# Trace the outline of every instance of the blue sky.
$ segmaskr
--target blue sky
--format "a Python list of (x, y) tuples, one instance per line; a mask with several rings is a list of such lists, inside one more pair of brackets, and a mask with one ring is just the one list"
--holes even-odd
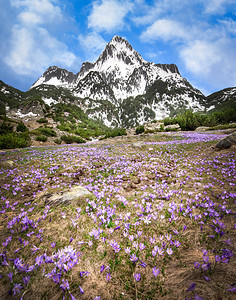
[(96, 0), (92, 1), (78, 0), (0, 0), (0, 80), (21, 90), (26, 91), (43, 73), (49, 66), (56, 65), (76, 73), (80, 70), (82, 62), (87, 61), (94, 62), (114, 35), (119, 35), (125, 38), (142, 56), (146, 60), (158, 63), (175, 63), (178, 67), (182, 76), (186, 78), (194, 87), (198, 88), (206, 95), (224, 88), (236, 86), (236, 9), (235, 0), (103, 0)]

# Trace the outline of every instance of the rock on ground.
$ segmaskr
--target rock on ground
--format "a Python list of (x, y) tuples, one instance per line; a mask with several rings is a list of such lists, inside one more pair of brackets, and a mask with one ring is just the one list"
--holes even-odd
[(51, 194), (53, 193), (46, 194), (41, 197), (45, 202), (45, 204), (52, 206), (64, 205), (68, 205), (82, 197), (92, 195), (87, 189), (81, 186), (75, 186), (70, 189), (55, 193)]
[(231, 147), (232, 145), (236, 145), (236, 132), (233, 132), (233, 133), (229, 135), (223, 139), (219, 141), (217, 145), (215, 146), (217, 150), (227, 149)]

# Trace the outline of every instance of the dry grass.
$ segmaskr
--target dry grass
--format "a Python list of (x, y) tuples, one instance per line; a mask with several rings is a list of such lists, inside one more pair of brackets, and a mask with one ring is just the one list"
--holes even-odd
[[(27, 160), (27, 151), (6, 153), (7, 158), (21, 163), (15, 166), (18, 170), (17, 175), (31, 176), (32, 168), (44, 169), (47, 174), (43, 182), (28, 183), (22, 187), (23, 191), (12, 197), (11, 190), (3, 190), (4, 198), (8, 199), (11, 205), (18, 200), (15, 210), (9, 210), (0, 215), (0, 234), (2, 242), (11, 234), (6, 224), (19, 214), (23, 208), (29, 208), (37, 204), (32, 212), (27, 215), (35, 222), (41, 218), (45, 209), (44, 194), (58, 191), (65, 188), (63, 184), (88, 184), (87, 179), (91, 180), (91, 188), (98, 192), (105, 192), (100, 201), (96, 196), (81, 199), (67, 206), (51, 207), (45, 218), (39, 224), (34, 234), (28, 239), (25, 232), (14, 232), (12, 241), (6, 248), (2, 247), (1, 251), (7, 249), (8, 258), (22, 257), (29, 265), (34, 263), (37, 256), (45, 253), (50, 256), (55, 252), (70, 245), (81, 253), (78, 264), (62, 276), (70, 282), (70, 292), (78, 299), (94, 299), (97, 295), (104, 299), (183, 299), (192, 297), (196, 294), (204, 299), (233, 299), (233, 293), (226, 290), (235, 282), (235, 259), (231, 258), (229, 264), (215, 263), (214, 250), (226, 248), (233, 250), (235, 245), (234, 222), (232, 214), (224, 215), (222, 220), (227, 228), (225, 235), (214, 240), (207, 238), (214, 231), (207, 222), (200, 229), (199, 220), (194, 220), (194, 216), (205, 213), (203, 209), (190, 201), (197, 195), (207, 196), (217, 205), (224, 205), (224, 200), (219, 197), (224, 191), (235, 192), (235, 187), (226, 180), (225, 175), (210, 164), (202, 165), (198, 162), (213, 162), (217, 159), (221, 171), (229, 161), (235, 160), (235, 148), (221, 152), (215, 152), (206, 144), (194, 146), (190, 145), (185, 146), (177, 145), (168, 148), (156, 145), (145, 145), (137, 150), (132, 147), (133, 140), (129, 137), (96, 144), (88, 155), (79, 156), (74, 149), (72, 160), (65, 162), (61, 161), (61, 156), (54, 153), (54, 162), (45, 156), (45, 160), (41, 157)], [(44, 276), (53, 269), (52, 264), (44, 264), (31, 274), (31, 282), (25, 290), (23, 299), (62, 299), (63, 293), (60, 286)], [(182, 245), (174, 250), (174, 255), (161, 255), (155, 260), (152, 254), (153, 247), (148, 240), (155, 237), (156, 245), (161, 246), (160, 234), (164, 236), (164, 241), (170, 246), (165, 238), (165, 234), (172, 234), (174, 240), (179, 239)], [(109, 206), (115, 208), (115, 217), (123, 227), (112, 232), (117, 227), (114, 219), (109, 226), (99, 226), (99, 218), (93, 219), (99, 209), (105, 209)], [(12, 288), (6, 274), (15, 269), (8, 265), (1, 270), (0, 295), (1, 299), (15, 298), (7, 292)], [(123, 250), (127, 247), (134, 247), (135, 240), (146, 245), (145, 251), (135, 251), (140, 260), (147, 264), (146, 268), (130, 262), (128, 254)], [(194, 262), (203, 263), (202, 249), (208, 249), (212, 268), (210, 272), (194, 268)], [(139, 217), (148, 203), (150, 203), (157, 219), (146, 225)], [(179, 219), (169, 222), (171, 202), (178, 206), (182, 203), (185, 209), (182, 213), (175, 213)], [(170, 140), (175, 137), (169, 136), (154, 135), (138, 138), (146, 142)], [(131, 241), (122, 234), (125, 222), (130, 224), (129, 235), (137, 236), (137, 230), (142, 230), (141, 236)], [(0, 175), (1, 186), (13, 185), (14, 173), (10, 176)], [(225, 182), (223, 186), (216, 184), (208, 190), (203, 186), (211, 182), (213, 177)], [(100, 228), (104, 231), (97, 240), (88, 235), (95, 228)], [(109, 244), (114, 239), (121, 247), (121, 251), (116, 254)], [(56, 165), (66, 164), (66, 168), (61, 168), (50, 175), (49, 168)], [(230, 197), (226, 204), (231, 210), (235, 208), (235, 201)], [(161, 272), (155, 279), (151, 271), (155, 265)], [(192, 218), (184, 212), (188, 204), (193, 210)], [(24, 240), (29, 240), (29, 244), (23, 248), (19, 242), (19, 236)], [(77, 217), (76, 208), (82, 209), (74, 227), (71, 220)], [(193, 292), (186, 291), (192, 281), (197, 285)], [(22, 282), (21, 278), (22, 274), (18, 273), (14, 275), (14, 282)], [(123, 205), (116, 195), (125, 197), (128, 203)], [(32, 255), (31, 245), (35, 245), (41, 249)], [(43, 228), (42, 241), (34, 235)], [(103, 265), (110, 268), (101, 274), (99, 269)], [(137, 273), (141, 273), (141, 280), (137, 282), (134, 278)], [(106, 275), (110, 271), (112, 279), (107, 283)], [(82, 270), (90, 273), (84, 277), (79, 276)], [(119, 188), (118, 193), (110, 189), (110, 185)], [(199, 167), (205, 167), (208, 171), (199, 173)], [(227, 246), (224, 241), (230, 238), (232, 244)], [(98, 206), (94, 209), (90, 208), (92, 201)], [(78, 153), (83, 152), (82, 148), (76, 146)], [(169, 201), (165, 195), (172, 192)], [(84, 294), (80, 294), (79, 286), (83, 288)], [(210, 281), (206, 282), (203, 275), (209, 277)], [(155, 198), (150, 198), (149, 194), (157, 194)], [(56, 248), (51, 247), (52, 242), (56, 242)], [(202, 178), (198, 181), (193, 178), (197, 176)], [(173, 230), (178, 230), (178, 235), (174, 235)], [(41, 149), (39, 153), (50, 151)], [(28, 207), (24, 204), (28, 202), (32, 202)], [(132, 225), (139, 220), (140, 225)], [(92, 239), (93, 245), (87, 245)], [(77, 245), (81, 240), (85, 243)], [(153, 157), (159, 160), (149, 160)], [(20, 247), (20, 252), (14, 253)], [(126, 212), (130, 213), (126, 219)], [(26, 157), (25, 163), (21, 160)], [(32, 197), (35, 191), (36, 198)], [(77, 177), (72, 174), (79, 173)], [(1, 204), (5, 205), (3, 198)], [(58, 182), (61, 187), (56, 187)], [(157, 208), (162, 204), (162, 209)], [(182, 231), (185, 224), (186, 230)], [(102, 241), (101, 237), (107, 239)], [(70, 299), (68, 292), (66, 296)]]

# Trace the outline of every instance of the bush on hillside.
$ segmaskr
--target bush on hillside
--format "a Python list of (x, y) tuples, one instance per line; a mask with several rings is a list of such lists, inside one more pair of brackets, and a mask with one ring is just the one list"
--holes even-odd
[(3, 122), (0, 124), (0, 135), (1, 135), (13, 132), (13, 125), (9, 123)]
[(65, 142), (66, 144), (79, 143), (85, 143), (85, 140), (77, 136), (71, 135), (62, 135), (61, 138), (61, 140)]
[(23, 122), (21, 122), (17, 125), (16, 130), (18, 132), (27, 132), (28, 130), (28, 129)]
[(220, 124), (224, 124), (232, 122), (236, 122), (236, 109), (234, 108), (228, 108), (209, 114), (198, 113), (193, 113), (193, 112), (189, 110), (182, 113), (172, 118), (168, 118), (170, 117), (164, 119), (164, 124), (165, 126), (169, 125), (176, 124), (178, 123), (181, 128), (181, 130), (195, 130), (197, 127), (202, 126), (206, 126), (211, 127), (216, 126)]
[(117, 136), (120, 136), (127, 135), (127, 133), (125, 129), (123, 128), (114, 128), (116, 129), (111, 129), (110, 131), (106, 133), (104, 138), (102, 139), (113, 138)]
[(48, 120), (45, 118), (40, 118), (40, 119), (36, 121), (39, 123), (48, 123)]
[(60, 145), (62, 142), (62, 140), (58, 138), (57, 138), (53, 141), (57, 144)]
[(136, 134), (140, 134), (145, 132), (145, 130), (144, 125), (141, 125), (137, 127), (135, 131)]
[(7, 149), (22, 148), (30, 146), (31, 142), (29, 134), (25, 132), (24, 133), (20, 133), (10, 132), (11, 133), (7, 133), (0, 136), (0, 149)]
[(44, 135), (50, 137), (56, 137), (57, 135), (55, 131), (52, 128), (48, 127), (40, 127), (36, 129), (31, 131), (31, 134), (33, 134), (37, 136)]
[(36, 141), (45, 142), (47, 141), (47, 136), (43, 135), (38, 135), (40, 136), (36, 136)]

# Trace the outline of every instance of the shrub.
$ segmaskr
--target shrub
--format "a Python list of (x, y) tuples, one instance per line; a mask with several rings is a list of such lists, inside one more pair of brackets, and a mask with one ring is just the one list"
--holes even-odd
[(136, 134), (140, 134), (145, 132), (144, 125), (141, 125), (137, 127), (135, 131)]
[(85, 143), (85, 140), (79, 137), (72, 135), (62, 135), (61, 137), (61, 141), (62, 139), (66, 144), (77, 143)]
[(9, 123), (3, 122), (0, 124), (0, 135), (1, 135), (13, 132), (13, 125)]
[(25, 133), (21, 133), (9, 132), (11, 133), (4, 134), (0, 136), (0, 149), (7, 149), (22, 148), (30, 146), (31, 143), (29, 134), (24, 132)]
[(48, 120), (44, 118), (42, 118), (36, 121), (39, 123), (48, 123)]
[(46, 142), (47, 140), (47, 136), (43, 135), (38, 135), (40, 136), (36, 136), (36, 141)]
[(31, 134), (37, 135), (35, 136), (44, 135), (50, 137), (56, 137), (57, 135), (56, 133), (52, 128), (48, 127), (40, 127), (36, 129), (31, 131)]
[(112, 129), (108, 132), (106, 134), (104, 138), (104, 139), (109, 138), (113, 138), (117, 136), (120, 136), (127, 135), (127, 133), (125, 129), (123, 128), (114, 128), (116, 129)]
[(58, 138), (57, 137), (54, 141), (55, 143), (59, 145), (60, 144), (62, 143), (62, 140)]
[(28, 129), (23, 122), (21, 122), (17, 125), (16, 130), (18, 132), (27, 132), (28, 130)]

